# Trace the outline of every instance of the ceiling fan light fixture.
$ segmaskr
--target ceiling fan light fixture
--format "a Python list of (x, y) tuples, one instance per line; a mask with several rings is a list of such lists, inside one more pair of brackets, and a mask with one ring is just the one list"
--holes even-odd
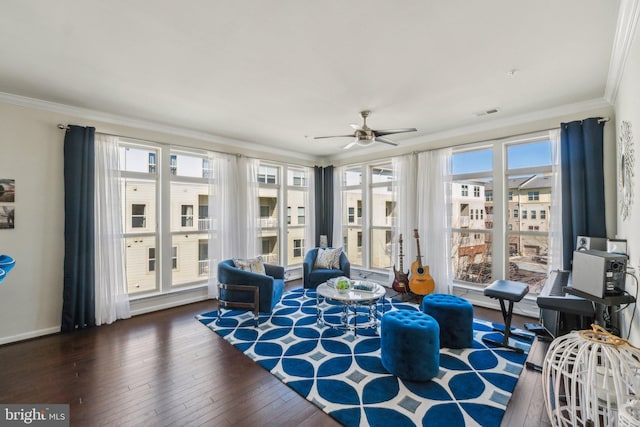
[(371, 136), (371, 138), (358, 138), (356, 139), (356, 143), (357, 145), (365, 147), (370, 145), (375, 142), (375, 136)]

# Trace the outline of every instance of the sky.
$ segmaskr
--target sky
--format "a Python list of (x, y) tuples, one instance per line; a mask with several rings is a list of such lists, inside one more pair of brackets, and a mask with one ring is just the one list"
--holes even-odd
[[(532, 143), (520, 144), (508, 146), (507, 159), (509, 169), (539, 166), (551, 165), (552, 160), (550, 140)], [(452, 173), (457, 174), (492, 171), (493, 167), (493, 159), (492, 148), (477, 150), (454, 154), (452, 164)]]

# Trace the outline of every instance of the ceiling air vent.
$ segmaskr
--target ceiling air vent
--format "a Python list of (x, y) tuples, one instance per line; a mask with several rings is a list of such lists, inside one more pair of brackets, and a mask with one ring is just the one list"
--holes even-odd
[(501, 110), (497, 108), (493, 108), (491, 109), (490, 109), (476, 113), (475, 115), (478, 117), (494, 114), (499, 112)]

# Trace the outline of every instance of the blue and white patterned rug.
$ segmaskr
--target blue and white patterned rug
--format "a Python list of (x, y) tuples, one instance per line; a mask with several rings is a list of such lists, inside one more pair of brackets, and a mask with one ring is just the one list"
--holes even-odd
[[(522, 341), (513, 341), (525, 350), (525, 355), (504, 349), (490, 348), (481, 341), (484, 335), (501, 341), (501, 335), (493, 331), (491, 323), (474, 319), (474, 348), (455, 350), (441, 349), (439, 375), (431, 381), (422, 383), (401, 380), (386, 371), (380, 362), (380, 341), (375, 329), (359, 331), (356, 338), (352, 332), (337, 331), (328, 327), (319, 327), (316, 323), (316, 296), (314, 290), (296, 289), (286, 293), (270, 315), (260, 315), (260, 326), (255, 328), (252, 313), (240, 311), (224, 311), (220, 323), (216, 322), (217, 311), (196, 316), (199, 321), (210, 328), (312, 403), (346, 426), (421, 426), (446, 424), (450, 426), (499, 426), (507, 404), (526, 360), (529, 344)], [(418, 305), (385, 299), (385, 311), (401, 309), (418, 310)], [(378, 310), (381, 315), (382, 304), (378, 303)]]

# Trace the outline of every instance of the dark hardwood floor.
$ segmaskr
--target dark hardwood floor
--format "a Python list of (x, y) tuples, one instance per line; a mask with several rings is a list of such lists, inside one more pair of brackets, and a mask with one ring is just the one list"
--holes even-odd
[[(334, 426), (339, 424), (194, 319), (195, 315), (216, 309), (216, 301), (206, 301), (139, 316), (112, 324), (68, 334), (57, 334), (26, 341), (0, 346), (0, 403), (70, 403), (71, 426), (123, 425), (128, 426), (198, 425), (217, 426)], [(503, 419), (502, 426), (548, 426), (539, 373), (524, 369)], [(546, 345), (536, 340), (528, 359), (536, 363), (542, 363)], [(477, 318), (502, 322), (500, 312), (476, 307), (475, 314)], [(532, 319), (515, 316), (513, 325), (521, 327)], [(290, 288), (301, 286), (298, 282), (286, 285)]]

